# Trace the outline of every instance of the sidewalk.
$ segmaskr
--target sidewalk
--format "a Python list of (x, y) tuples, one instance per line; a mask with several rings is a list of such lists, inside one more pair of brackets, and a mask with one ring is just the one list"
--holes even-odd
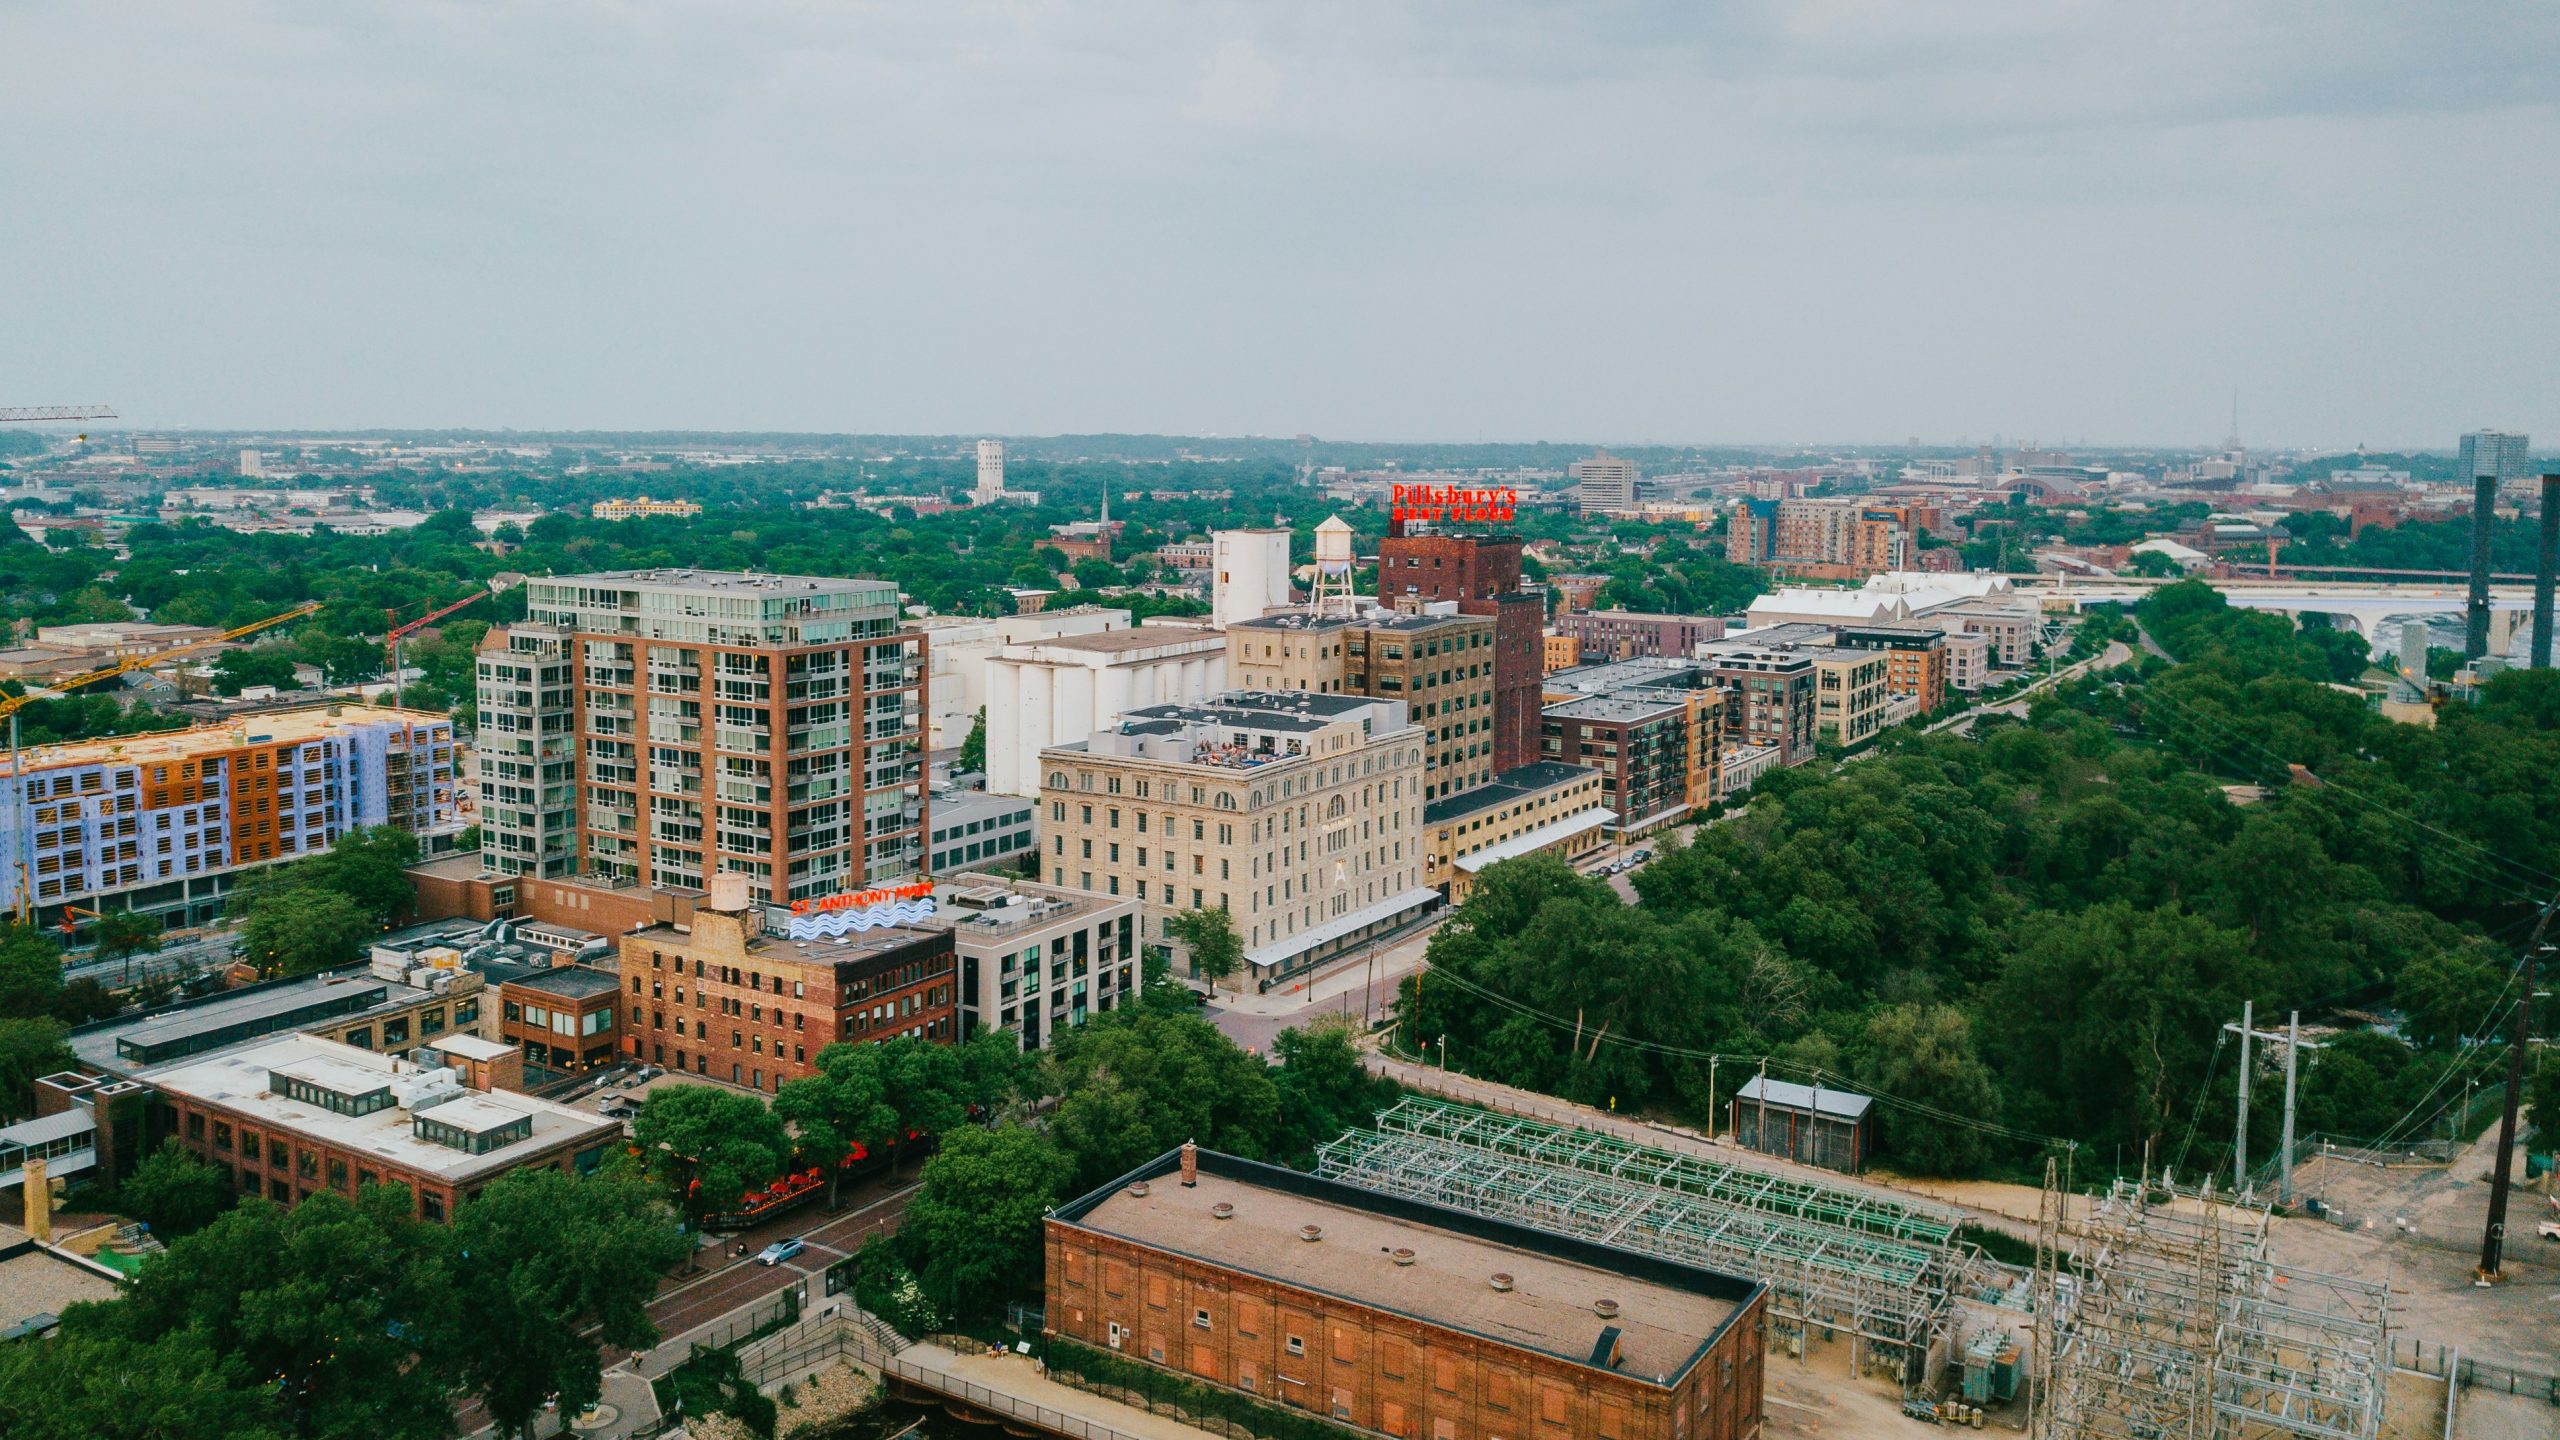
[[(1419, 965), (1431, 934), (1454, 912), (1444, 907), (1404, 930), (1380, 938), (1328, 961), (1315, 971), (1283, 982), (1267, 993), (1218, 987), (1211, 993), (1210, 1003), (1234, 1013), (1259, 1016), (1296, 1016), (1303, 1012), (1343, 1009), (1346, 998), (1353, 1014), (1360, 1010), (1363, 985), (1373, 985), (1376, 1006), (1382, 1010), (1393, 1001), (1395, 981)], [(1374, 972), (1369, 959), (1373, 947), (1377, 956)]]
[(936, 1391), (993, 1414), (1014, 1416), (1039, 1429), (1089, 1440), (1200, 1440), (1210, 1432), (1047, 1379), (1030, 1358), (1012, 1354), (992, 1356), (981, 1353), (958, 1355), (937, 1345), (922, 1344), (911, 1347), (891, 1361), (887, 1372), (902, 1383)]

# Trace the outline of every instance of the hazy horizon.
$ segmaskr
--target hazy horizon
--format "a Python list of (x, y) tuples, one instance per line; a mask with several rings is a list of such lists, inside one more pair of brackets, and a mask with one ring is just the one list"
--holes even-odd
[(2447, 451), (2468, 428), (2519, 429), (2560, 450), (2560, 290), (2552, 266), (2560, 209), (2560, 11), (2533, 5), (2062, 6), (2025, 0), (1789, 3), (947, 3), (808, 9), (677, 0), (655, 5), (0, 2), (0, 195), (0, 404), (113, 402), (127, 428), (1317, 437), (1377, 444), (1532, 442), (1751, 448), (1984, 444), (2185, 449), (2220, 439), (2237, 387), (2242, 437), (2254, 447)]

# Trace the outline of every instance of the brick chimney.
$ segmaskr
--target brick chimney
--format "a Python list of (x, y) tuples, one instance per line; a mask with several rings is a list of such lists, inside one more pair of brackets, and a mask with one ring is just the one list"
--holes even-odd
[(30, 1156), (23, 1162), (22, 1205), (23, 1228), (32, 1240), (47, 1245), (52, 1241), (53, 1193), (45, 1159), (40, 1156)]
[(1185, 1188), (1196, 1187), (1198, 1171), (1196, 1144), (1187, 1140), (1180, 1150), (1180, 1163), (1181, 1183)]

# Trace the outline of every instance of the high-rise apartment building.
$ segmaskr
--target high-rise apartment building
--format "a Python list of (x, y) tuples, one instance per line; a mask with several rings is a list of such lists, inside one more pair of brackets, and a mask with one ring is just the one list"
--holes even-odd
[(1817, 731), (1817, 677), (1809, 655), (1741, 643), (1712, 646), (1700, 661), (1729, 698), (1724, 731), (1728, 746), (1775, 749), (1781, 766), (1791, 766), (1813, 758)]
[(1493, 774), (1496, 621), (1490, 617), (1463, 615), (1443, 603), (1424, 613), (1373, 611), (1357, 618), (1288, 613), (1242, 622), (1227, 631), (1230, 681), (1241, 689), (1363, 695), (1405, 701), (1426, 739), (1425, 799), (1437, 799), (1485, 782)]
[(1423, 881), (1424, 743), (1403, 701), (1312, 693), (1232, 692), (1200, 705), (1163, 705), (1135, 709), (1087, 740), (1043, 751), (1043, 878), (1072, 888), (1135, 899), (1141, 907), (1143, 940), (1162, 942), (1179, 912), (1224, 907), (1244, 942), (1251, 980), (1290, 975), (1417, 915), (1439, 898)]
[(1379, 601), (1395, 609), (1420, 612), (1439, 602), (1455, 602), (1459, 614), (1493, 617), (1495, 624), (1494, 770), (1505, 771), (1538, 760), (1545, 609), (1543, 597), (1523, 592), (1520, 537), (1390, 533), (1381, 541), (1378, 573)]
[(879, 581), (664, 569), (529, 580), (527, 620), (509, 632), (547, 632), (563, 645), (573, 669), (577, 744), (577, 830), (580, 873), (648, 886), (702, 889), (715, 873), (741, 874), (758, 901), (802, 899), (910, 873), (920, 867), (926, 824), (923, 733), (927, 683), (924, 637), (902, 627), (895, 585)]
[(265, 713), (217, 726), (26, 748), (15, 755), (14, 773), (0, 773), (0, 913), (26, 907), (39, 925), (65, 920), (67, 907), (129, 909), (162, 917), (174, 926), (218, 919), (237, 871), (322, 851), (352, 829), (388, 825), (425, 837), (458, 832), (452, 723), (445, 715), (406, 710), (329, 706)]
[(522, 627), (494, 627), (487, 632), (475, 658), (477, 721), (475, 748), (483, 855), (488, 868), (499, 873), (553, 877), (574, 874), (577, 860), (577, 763), (575, 669), (566, 639), (558, 633)]
[(1636, 509), (1637, 473), (1633, 463), (1602, 451), (1569, 467), (1569, 477), (1576, 481), (1580, 507), (1584, 514), (1620, 514)]
[(2463, 434), (2458, 449), (2458, 476), (2465, 480), (2487, 476), (2504, 484), (2525, 482), (2532, 476), (2529, 451), (2529, 437), (2523, 433), (2482, 430)]
[(1728, 518), (1727, 557), (1734, 562), (1775, 568), (1807, 578), (1852, 579), (1904, 569), (1913, 541), (1899, 510), (1853, 500), (1751, 499), (1740, 503)]

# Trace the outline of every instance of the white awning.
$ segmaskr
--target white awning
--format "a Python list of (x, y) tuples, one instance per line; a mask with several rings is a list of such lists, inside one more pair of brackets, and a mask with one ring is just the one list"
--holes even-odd
[(1416, 887), (1373, 905), (1318, 924), (1245, 954), (1247, 962), (1256, 967), (1273, 967), (1335, 939), (1438, 901), (1441, 897), (1435, 888)]
[(1608, 824), (1616, 819), (1616, 812), (1606, 808), (1597, 808), (1540, 826), (1455, 860), (1458, 869), (1473, 873), (1500, 861), (1536, 852), (1552, 845)]

